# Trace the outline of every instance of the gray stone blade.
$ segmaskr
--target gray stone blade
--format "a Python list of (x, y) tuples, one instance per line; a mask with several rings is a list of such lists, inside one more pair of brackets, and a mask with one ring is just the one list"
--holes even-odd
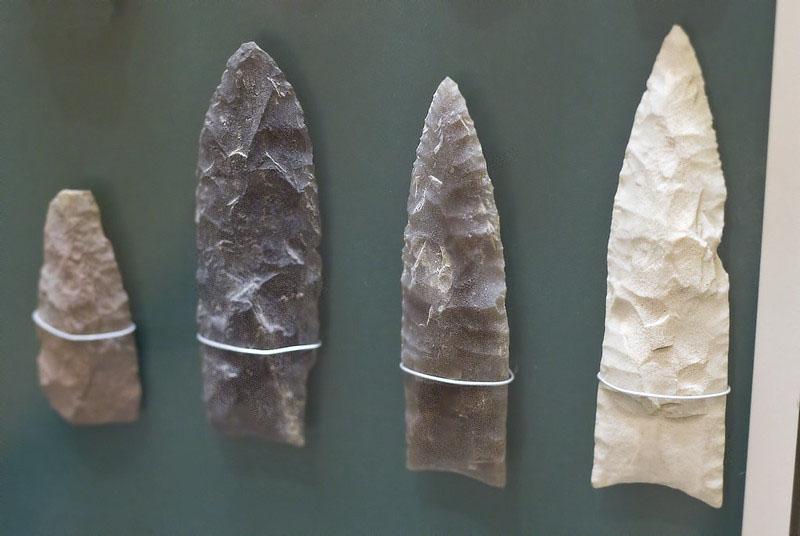
[[(220, 83), (211, 100), (200, 137), (196, 207), (198, 263), (198, 333), (214, 341), (246, 348), (273, 349), (319, 341), (318, 301), (321, 289), (320, 228), (317, 188), (312, 159), (312, 147), (301, 107), (293, 88), (272, 58), (254, 43), (244, 43), (228, 61)], [(307, 376), (316, 359), (316, 350), (261, 356), (244, 354), (201, 345), (205, 403), (210, 422), (228, 434), (256, 436), (297, 446), (303, 446)]]
[[(90, 191), (62, 190), (50, 203), (44, 230), (44, 261), (40, 274), (37, 312), (42, 320), (53, 327), (69, 334), (81, 335), (111, 332), (127, 328), (131, 323), (128, 296), (124, 289), (112, 246), (102, 230), (99, 207)], [(130, 422), (138, 419), (141, 394), (136, 346), (133, 334), (98, 341), (70, 341), (37, 327), (41, 348), (37, 360), (40, 384), (52, 407), (66, 420), (74, 424), (99, 424)]]
[[(403, 252), (402, 361), (406, 367), (426, 374), (455, 379), (491, 381), (506, 380), (509, 367), (509, 333), (505, 305), (506, 290), (503, 251), (499, 230), (499, 218), (480, 142), (458, 86), (448, 78), (441, 83), (434, 96), (424, 126), (412, 174)], [(453, 471), (499, 487), (505, 486), (507, 386), (455, 386), (431, 381), (405, 374), (407, 461), (408, 469)]]

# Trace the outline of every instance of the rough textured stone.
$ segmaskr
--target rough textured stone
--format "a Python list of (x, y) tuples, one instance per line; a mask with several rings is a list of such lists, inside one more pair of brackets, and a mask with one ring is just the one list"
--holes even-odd
[[(665, 395), (694, 395), (723, 392), (726, 388), (729, 328), (728, 277), (716, 252), (722, 236), (726, 190), (702, 74), (687, 35), (675, 26), (663, 43), (636, 114), (615, 197), (608, 249), (608, 286), (601, 372), (604, 379), (621, 388)], [(629, 481), (669, 485), (718, 508), (722, 503), (726, 397), (697, 400), (660, 399), (631, 396), (600, 385), (598, 392), (592, 483), (596, 488)]]
[[(312, 148), (301, 107), (293, 89), (272, 58), (253, 43), (244, 43), (229, 60), (221, 82), (211, 100), (200, 137), (196, 215), (198, 258), (197, 276), (199, 297), (197, 316), (199, 333), (212, 340), (246, 348), (271, 349), (316, 342), (319, 336), (318, 301), (321, 289), (320, 228), (317, 189), (312, 160)], [(316, 358), (315, 350), (268, 356), (248, 355), (201, 345), (205, 400), (209, 419), (217, 428), (234, 435), (253, 435), (298, 446), (304, 445), (304, 420), (307, 376)]]
[[(44, 230), (44, 263), (40, 272), (38, 307), (39, 316), (51, 326), (71, 334), (94, 334), (124, 329), (131, 324), (129, 305), (111, 244), (104, 234), (97, 205), (90, 191), (62, 190), (50, 203)], [(41, 348), (37, 361), (41, 386), (51, 405), (63, 418), (74, 424), (98, 424), (135, 421), (138, 417), (141, 396), (135, 340), (132, 334), (100, 341), (71, 341), (63, 339), (37, 327)]]
[[(445, 378), (485, 381), (506, 380), (509, 367), (509, 333), (505, 305), (506, 292), (503, 250), (499, 232), (499, 219), (482, 149), (464, 100), (455, 83), (448, 78), (441, 83), (434, 96), (424, 126), (412, 174), (403, 259), (402, 363), (410, 369)], [(439, 470), (459, 473), (498, 487), (505, 486), (507, 386), (456, 386), (431, 381), (405, 374), (407, 465), (410, 470)]]

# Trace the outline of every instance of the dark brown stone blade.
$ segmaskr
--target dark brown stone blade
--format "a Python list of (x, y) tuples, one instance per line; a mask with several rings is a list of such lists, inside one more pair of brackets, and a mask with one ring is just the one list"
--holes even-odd
[[(505, 381), (509, 368), (509, 333), (505, 305), (506, 292), (503, 250), (499, 232), (499, 219), (482, 149), (462, 95), (453, 81), (446, 77), (436, 91), (425, 122), (412, 174), (403, 260), (402, 364), (415, 371), (445, 378), (479, 381)], [(498, 487), (505, 486), (507, 386), (459, 386), (440, 383), (405, 374), (407, 465), (410, 470), (439, 470), (459, 473)]]
[[(317, 188), (312, 159), (312, 146), (296, 93), (272, 58), (254, 43), (244, 43), (228, 61), (221, 82), (212, 97), (200, 137), (196, 215), (198, 259), (198, 333), (214, 341), (245, 348), (272, 349), (317, 342), (319, 335), (318, 302), (321, 288), (320, 229)], [(305, 442), (304, 425), (307, 376), (316, 359), (316, 349), (268, 356), (250, 355), (201, 345), (205, 399), (208, 417), (217, 428), (233, 435), (252, 435), (301, 447)]]
[[(83, 190), (62, 190), (50, 203), (44, 230), (44, 261), (40, 275), (37, 314), (46, 325), (71, 335), (86, 335), (113, 332), (131, 326), (129, 302), (111, 244), (103, 232), (99, 208), (91, 192)], [(92, 425), (135, 421), (139, 415), (141, 392), (136, 346), (133, 333), (102, 340), (84, 341), (69, 340), (37, 327), (41, 348), (37, 361), (40, 384), (52, 407), (69, 423)]]

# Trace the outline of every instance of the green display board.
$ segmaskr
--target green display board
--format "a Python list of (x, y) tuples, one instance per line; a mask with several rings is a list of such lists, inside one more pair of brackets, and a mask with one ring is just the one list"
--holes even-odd
[[(30, 1), (2, 2), (2, 65), (2, 353), (0, 369), (0, 534), (48, 534), (354, 534), (733, 535), (741, 526), (767, 137), (774, 3), (768, 0), (452, 2), (168, 1)], [(603, 333), (607, 242), (614, 193), (634, 114), (661, 41), (674, 22), (682, 24), (692, 40), (705, 74), (729, 194), (721, 256), (730, 275), (731, 337), (724, 508), (715, 510), (674, 490), (650, 485), (624, 485), (596, 491), (590, 487), (596, 388)], [(195, 320), (194, 194), (197, 139), (208, 101), (232, 52), (253, 39), (278, 61), (302, 101), (314, 146), (323, 222), (324, 287), (321, 314), (323, 348), (310, 382), (308, 446), (304, 449), (218, 436), (205, 421)], [(452, 474), (405, 471), (404, 402), (399, 360), (401, 246), (412, 161), (431, 96), (446, 74), (457, 80), (471, 110), (494, 183), (506, 254), (512, 364), (518, 372), (509, 397), (508, 487), (501, 491)], [(62, 188), (88, 188), (95, 192), (131, 298), (141, 359), (144, 400), (142, 419), (133, 425), (81, 428), (68, 426), (50, 409), (37, 384), (35, 332), (29, 314), (35, 306), (43, 223), (48, 201)]]

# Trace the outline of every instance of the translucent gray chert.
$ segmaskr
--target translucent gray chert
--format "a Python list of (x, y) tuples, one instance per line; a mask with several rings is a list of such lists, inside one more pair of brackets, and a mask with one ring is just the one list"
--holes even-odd
[[(509, 333), (505, 305), (506, 290), (503, 251), (492, 185), (474, 125), (457, 85), (447, 77), (436, 91), (425, 122), (412, 175), (403, 253), (402, 364), (415, 371), (445, 378), (485, 381), (506, 380), (509, 368)], [(459, 473), (498, 487), (505, 486), (507, 386), (459, 386), (440, 383), (405, 374), (407, 465), (410, 470), (439, 470)]]
[[(214, 341), (245, 348), (272, 349), (317, 342), (319, 334), (318, 303), (321, 288), (320, 221), (311, 143), (296, 93), (272, 58), (254, 43), (244, 43), (228, 61), (220, 84), (212, 97), (200, 136), (196, 214), (198, 261), (197, 277), (199, 298), (197, 316), (199, 334)], [(307, 376), (316, 359), (316, 350), (265, 356), (249, 355), (201, 345), (205, 403), (210, 421), (219, 429), (233, 435), (250, 435), (301, 446), (305, 443), (304, 426)]]
[[(37, 312), (41, 319), (52, 327), (70, 334), (93, 334), (117, 331), (130, 326), (131, 318), (127, 293), (124, 289), (112, 246), (102, 230), (99, 210), (91, 191), (63, 190), (50, 203), (44, 230), (44, 262), (40, 274)], [(139, 414), (141, 391), (135, 342), (132, 334), (98, 341), (74, 341), (66, 340), (37, 327), (41, 348), (37, 361), (40, 384), (52, 407), (66, 420), (74, 424), (99, 424), (136, 421)]]

